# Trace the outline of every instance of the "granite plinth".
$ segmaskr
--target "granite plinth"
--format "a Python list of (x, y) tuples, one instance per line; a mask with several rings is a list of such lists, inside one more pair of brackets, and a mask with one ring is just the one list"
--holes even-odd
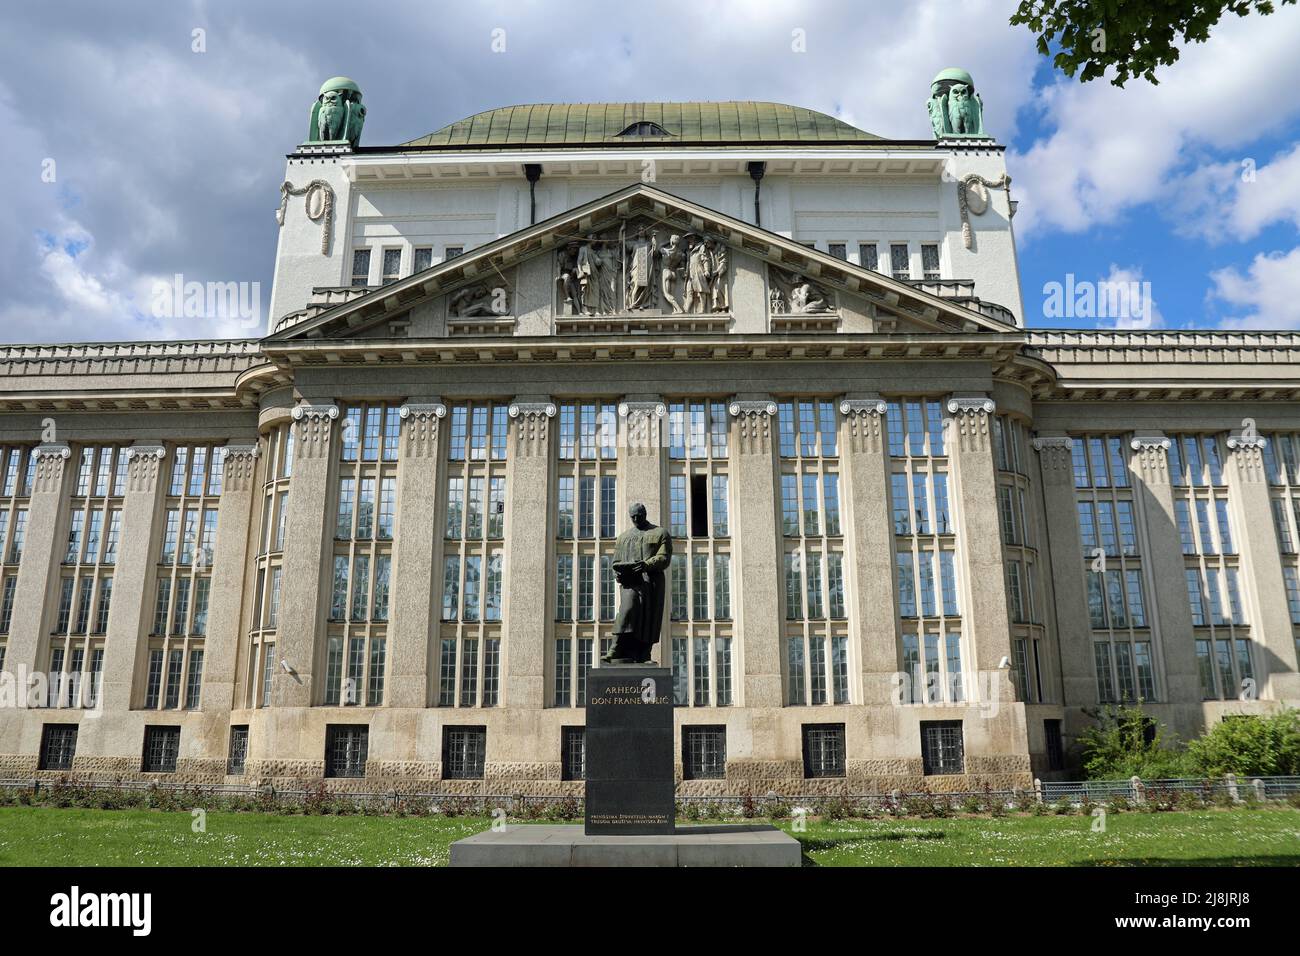
[(592, 669), (587, 675), (585, 743), (585, 834), (590, 835), (670, 835), (674, 833), (675, 801), (672, 682), (671, 669), (639, 665), (615, 665)]
[(677, 827), (673, 833), (648, 836), (593, 836), (577, 825), (510, 825), (499, 831), (488, 830), (451, 844), (450, 861), (452, 867), (798, 867), (802, 861), (799, 841), (775, 827), (763, 825), (702, 825)]

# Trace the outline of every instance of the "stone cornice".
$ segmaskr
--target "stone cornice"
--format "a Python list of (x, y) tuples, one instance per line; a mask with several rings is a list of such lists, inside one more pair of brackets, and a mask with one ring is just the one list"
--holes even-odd
[(729, 334), (725, 333), (605, 334), (577, 337), (501, 335), (481, 338), (245, 340), (0, 346), (0, 382), (22, 387), (0, 391), (0, 412), (193, 411), (255, 407), (261, 391), (291, 383), (298, 367), (414, 365), (434, 366), (654, 362), (972, 361), (989, 363), (995, 380), (1021, 385), (1036, 401), (1300, 401), (1300, 332), (1213, 332), (1010, 330), (1005, 332)]

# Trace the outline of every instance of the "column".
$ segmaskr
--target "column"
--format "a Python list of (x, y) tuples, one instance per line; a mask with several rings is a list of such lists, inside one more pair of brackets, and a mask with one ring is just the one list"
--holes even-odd
[(1062, 703), (1068, 707), (1091, 707), (1098, 704), (1090, 622), (1083, 572), (1083, 551), (1077, 516), (1077, 500), (1073, 482), (1072, 439), (1067, 436), (1046, 436), (1033, 439), (1032, 445), (1039, 453), (1039, 480), (1046, 519), (1046, 540), (1042, 543), (1049, 564), (1053, 597), (1053, 629), (1057, 637), (1062, 683)]
[(1156, 609), (1154, 625), (1163, 662), (1166, 682), (1164, 700), (1170, 703), (1199, 703), (1202, 698), (1195, 653), (1191, 612), (1184, 575), (1185, 563), (1173, 505), (1173, 495), (1167, 459), (1171, 441), (1161, 433), (1135, 436), (1129, 444), (1135, 453), (1130, 467), (1135, 476), (1134, 491), (1139, 497), (1149, 545), (1142, 558), (1150, 567), (1148, 579), (1155, 593), (1149, 596)]
[(782, 591), (775, 466), (773, 458), (773, 428), (778, 408), (770, 399), (732, 401), (728, 410), (737, 421), (733, 434), (737, 439), (732, 457), (734, 498), (739, 504), (733, 516), (733, 544), (739, 589), (736, 611), (736, 633), (740, 650), (739, 667), (743, 677), (743, 706), (750, 708), (780, 708), (783, 703), (783, 663), (780, 595)]
[(202, 711), (220, 715), (233, 707), (239, 646), (247, 624), (243, 612), (244, 587), (249, 558), (249, 534), (257, 499), (259, 446), (256, 440), (230, 442), (215, 453), (223, 455), (223, 472), (215, 553), (211, 574), (208, 621), (203, 670)]
[(507, 498), (504, 615), (505, 619), (503, 705), (512, 708), (543, 708), (546, 703), (546, 673), (548, 625), (553, 606), (554, 577), (551, 572), (552, 532), (552, 507), (550, 491), (550, 421), (558, 410), (549, 400), (512, 402), (508, 410), (512, 421), (507, 456)]
[(288, 503), (276, 651), (276, 657), (292, 670), (277, 665), (272, 682), (272, 704), (281, 707), (305, 707), (313, 704), (313, 673), (325, 609), (328, 605), (326, 553), (326, 537), (330, 522), (331, 483), (337, 468), (333, 428), (340, 411), (336, 405), (299, 404), (292, 410), (295, 432), (295, 459)]
[(1241, 580), (1247, 594), (1248, 621), (1255, 653), (1254, 666), (1258, 695), (1266, 699), (1279, 700), (1300, 698), (1300, 676), (1297, 672), (1297, 656), (1276, 534), (1271, 511), (1270, 494), (1262, 454), (1266, 439), (1259, 436), (1233, 435), (1227, 439), (1231, 466), (1225, 469), (1234, 524), (1231, 530), (1240, 556)]
[(846, 562), (851, 571), (849, 576), (851, 629), (857, 635), (863, 704), (884, 704), (892, 700), (891, 681), (899, 670), (896, 596), (894, 592), (894, 540), (889, 488), (889, 462), (883, 437), (887, 404), (877, 396), (846, 397), (839, 406), (845, 424), (841, 441), (841, 465), (844, 475), (842, 501), (846, 519)]
[[(620, 511), (617, 528), (621, 531), (631, 526), (626, 512), (633, 503), (640, 502), (646, 506), (648, 520), (655, 525), (667, 526), (669, 518), (666, 496), (665, 462), (663, 432), (663, 421), (668, 411), (660, 399), (643, 397), (637, 400), (628, 400), (619, 404), (618, 411), (624, 422), (624, 443), (620, 453), (618, 469), (619, 503)], [(669, 641), (671, 618), (667, 605), (670, 599), (666, 594), (660, 641), (653, 652), (661, 666), (672, 666)], [(681, 543), (675, 543), (675, 549), (680, 549)]]
[(104, 709), (112, 714), (132, 708), (135, 677), (143, 673), (147, 647), (148, 615), (153, 611), (156, 594), (148, 590), (155, 577), (151, 572), (156, 562), (157, 548), (154, 517), (158, 513), (166, 450), (160, 443), (138, 443), (128, 448), (128, 482), (122, 508), (122, 529), (114, 575), (114, 596), (110, 606), (105, 649), (102, 698)]
[(392, 707), (422, 708), (428, 705), (428, 682), (433, 603), (437, 594), (434, 570), (440, 562), (443, 537), (437, 527), (439, 489), (443, 481), (440, 466), (440, 425), (447, 408), (435, 398), (402, 404), (399, 413), (404, 424), (404, 439), (397, 469), (397, 499), (396, 526), (393, 543), (392, 602), (388, 647), (387, 704)]
[(947, 404), (952, 426), (948, 429), (949, 452), (954, 474), (959, 553), (965, 555), (962, 624), (973, 661), (965, 669), (976, 674), (980, 698), (1013, 701), (1015, 696), (1009, 668), (999, 667), (1004, 657), (1009, 661), (1012, 655), (1002, 546), (998, 512), (996, 472), (993, 461), (990, 422), (995, 410), (993, 399), (983, 396), (950, 398)]
[[(23, 669), (29, 677), (33, 672), (45, 672), (48, 668), (48, 659), (40, 659), (45, 611), (58, 578), (58, 564), (65, 474), (71, 470), (65, 466), (71, 455), (71, 448), (65, 443), (46, 443), (33, 449), (37, 462), (35, 475), (29, 498), (23, 552), (19, 568), (5, 664), (6, 671), (18, 682)], [(16, 702), (21, 704), (27, 688), (17, 682), (14, 687)], [(11, 720), (10, 727), (16, 733), (19, 722)], [(17, 752), (16, 746), (7, 746), (4, 752)]]

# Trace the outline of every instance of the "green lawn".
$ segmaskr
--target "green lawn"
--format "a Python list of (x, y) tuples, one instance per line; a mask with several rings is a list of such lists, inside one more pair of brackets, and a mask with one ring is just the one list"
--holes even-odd
[(1268, 866), (1300, 866), (1300, 811), (1289, 809), (1108, 814), (1105, 833), (1093, 832), (1090, 816), (1064, 816), (983, 818), (973, 817), (934, 820), (842, 821), (809, 824), (807, 833), (798, 835), (804, 845), (805, 861), (825, 866)]
[[(804, 845), (806, 863), (831, 866), (1190, 865), (1300, 865), (1300, 811), (1289, 809), (1110, 814), (1105, 833), (1093, 833), (1091, 818), (1080, 816), (879, 820), (810, 822), (806, 833), (795, 834)], [(0, 807), (0, 865), (172, 865), (176, 866), (447, 865), (449, 843), (484, 829), (491, 822), (484, 818), (306, 817), (251, 813), (209, 812), (204, 833), (193, 833), (189, 812), (89, 810)]]

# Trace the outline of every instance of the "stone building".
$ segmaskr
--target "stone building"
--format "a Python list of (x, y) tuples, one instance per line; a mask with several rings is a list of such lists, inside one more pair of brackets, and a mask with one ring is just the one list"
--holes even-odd
[(1021, 301), (1003, 147), (986, 134), (970, 76), (947, 69), (932, 87), (933, 140), (886, 140), (809, 109), (754, 102), (514, 106), (479, 114), (395, 147), (361, 145), (361, 91), (349, 80), (328, 81), (313, 111), (309, 139), (288, 155), (269, 328), (261, 339), (4, 347), (0, 399), (0, 768), (4, 775), (147, 779), (479, 794), (581, 792), (584, 678), (607, 642), (616, 599), (609, 559), (631, 503), (641, 501), (676, 541), (658, 661), (673, 668), (681, 793), (820, 793), (1017, 786), (1067, 771), (1070, 745), (1097, 706), (1134, 700), (1182, 736), (1225, 718), (1296, 704), (1300, 601), (1300, 337), (1287, 333), (1028, 330)]

